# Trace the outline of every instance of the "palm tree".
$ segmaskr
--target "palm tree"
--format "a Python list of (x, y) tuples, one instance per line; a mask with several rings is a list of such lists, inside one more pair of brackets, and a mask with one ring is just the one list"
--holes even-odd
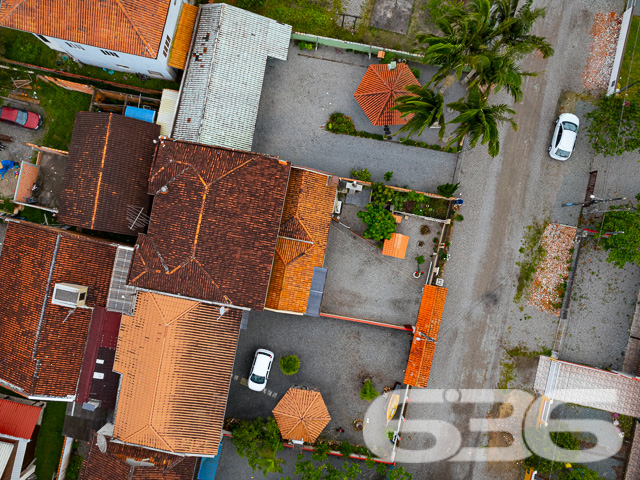
[(462, 99), (447, 105), (453, 110), (459, 112), (458, 116), (447, 123), (459, 124), (449, 140), (447, 146), (461, 143), (466, 135), (469, 139), (469, 144), (473, 148), (481, 138), (481, 145), (488, 144), (488, 153), (493, 157), (498, 155), (500, 148), (498, 126), (505, 122), (510, 123), (513, 129), (517, 131), (517, 123), (509, 116), (517, 113), (506, 104), (488, 105), (487, 100), (487, 95), (483, 94), (478, 88), (474, 88), (469, 91), (467, 100)]
[[(550, 44), (542, 37), (534, 36), (529, 33), (535, 22), (545, 14), (544, 8), (531, 9), (532, 0), (528, 0), (518, 9), (519, 0), (472, 0), (465, 10), (461, 8), (452, 8), (434, 22), (441, 31), (443, 35), (417, 35), (417, 40), (427, 45), (419, 50), (424, 55), (423, 62), (440, 66), (430, 83), (435, 84), (440, 83), (452, 70), (460, 78), (466, 68), (474, 72), (487, 70), (493, 67), (494, 73), (484, 77), (512, 77), (523, 74), (515, 62), (521, 59), (524, 55), (538, 51), (546, 58), (554, 53)], [(513, 85), (521, 84), (521, 80), (512, 79), (509, 83)], [(498, 68), (508, 69), (505, 75), (495, 70)], [(488, 86), (492, 85), (483, 81), (481, 85)], [(482, 75), (474, 78), (483, 79)]]
[(412, 115), (405, 125), (400, 128), (396, 133), (403, 132), (408, 132), (408, 137), (417, 132), (417, 136), (421, 135), (425, 128), (430, 127), (439, 122), (440, 128), (439, 133), (440, 139), (444, 135), (445, 127), (445, 123), (443, 113), (444, 100), (442, 95), (438, 92), (434, 91), (427, 86), (421, 87), (418, 85), (409, 85), (404, 88), (413, 95), (399, 96), (394, 100), (395, 104), (391, 109), (399, 111), (402, 118)]

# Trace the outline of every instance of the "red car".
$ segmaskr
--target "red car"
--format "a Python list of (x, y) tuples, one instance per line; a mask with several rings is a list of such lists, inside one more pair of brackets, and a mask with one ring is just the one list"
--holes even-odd
[(6, 107), (0, 107), (0, 121), (12, 124), (33, 130), (37, 130), (42, 124), (42, 117), (37, 113)]

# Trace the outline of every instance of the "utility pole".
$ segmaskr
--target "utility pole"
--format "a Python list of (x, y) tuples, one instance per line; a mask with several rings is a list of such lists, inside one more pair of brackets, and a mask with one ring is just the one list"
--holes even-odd
[(594, 195), (590, 195), (589, 197), (591, 200), (585, 202), (567, 203), (561, 205), (562, 207), (573, 206), (580, 206), (587, 207), (593, 205), (597, 203), (603, 203), (624, 200), (626, 200), (626, 197), (611, 198), (607, 199), (599, 198)]

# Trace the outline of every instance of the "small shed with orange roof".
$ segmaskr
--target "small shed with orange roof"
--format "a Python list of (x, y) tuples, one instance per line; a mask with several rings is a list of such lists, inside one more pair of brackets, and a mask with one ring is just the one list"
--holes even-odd
[(389, 256), (401, 259), (405, 258), (409, 240), (410, 237), (405, 235), (396, 233), (392, 233), (390, 239), (385, 239), (382, 252), (383, 255)]
[(404, 383), (416, 387), (426, 387), (427, 385), (433, 360), (447, 292), (446, 288), (429, 285), (425, 285), (421, 302), (405, 375)]
[(299, 440), (312, 443), (314, 442), (331, 419), (321, 394), (315, 391), (297, 388), (290, 388), (277, 405), (272, 412), (284, 439)]

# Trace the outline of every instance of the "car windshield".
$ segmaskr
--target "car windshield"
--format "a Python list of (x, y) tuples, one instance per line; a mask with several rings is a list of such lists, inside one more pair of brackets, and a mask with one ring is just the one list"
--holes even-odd
[(571, 152), (566, 151), (561, 149), (558, 149), (555, 154), (561, 157), (565, 157), (565, 158), (569, 157), (569, 156)]
[(570, 131), (575, 132), (579, 131), (578, 130), (578, 126), (572, 123), (568, 122), (563, 122), (562, 125), (563, 128)]
[(16, 119), (16, 123), (20, 125), (24, 125), (26, 124), (28, 119), (28, 115), (27, 112), (22, 111), (18, 111), (17, 114)]
[(255, 374), (252, 374), (250, 378), (250, 380), (254, 383), (258, 384), (262, 384), (265, 383), (265, 377), (259, 376)]

